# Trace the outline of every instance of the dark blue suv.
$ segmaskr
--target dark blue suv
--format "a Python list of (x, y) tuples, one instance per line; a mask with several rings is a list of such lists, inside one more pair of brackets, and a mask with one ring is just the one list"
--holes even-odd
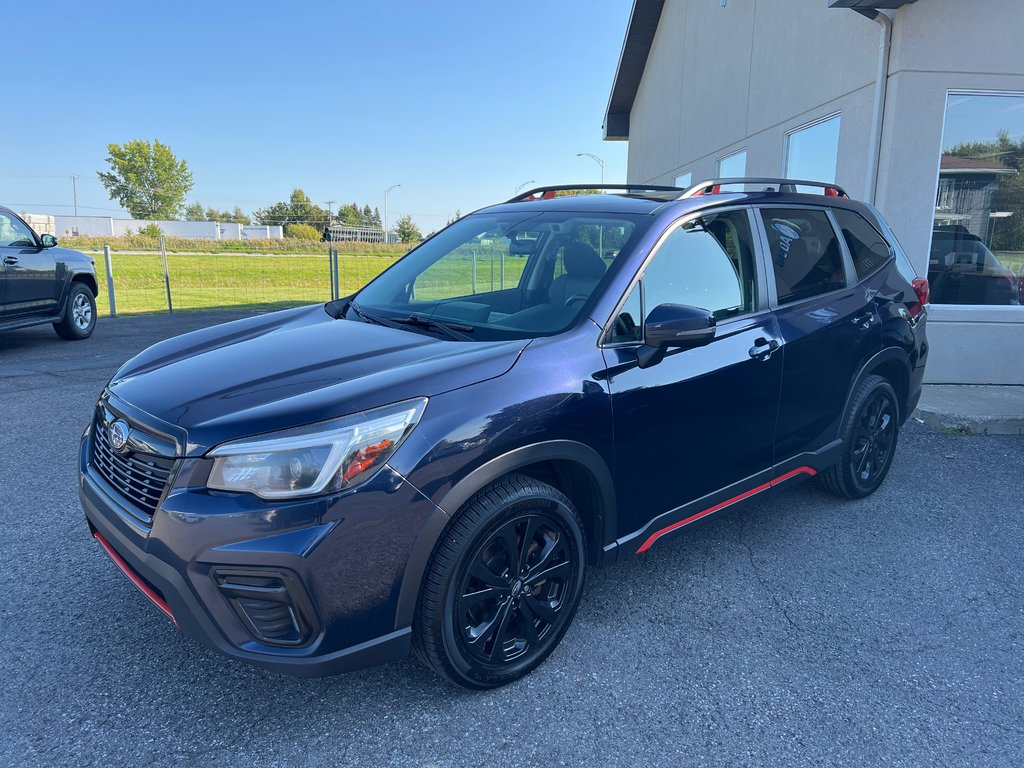
[(916, 406), (925, 363), (927, 282), (916, 275), (879, 212), (831, 185), (762, 178), (704, 182), (691, 189), (607, 185), (599, 195), (572, 187), (542, 188), (463, 218), (424, 242), (352, 297), (216, 326), (157, 344), (126, 363), (103, 391), (81, 448), (81, 497), (92, 534), (132, 581), (184, 631), (212, 648), (272, 669), (304, 675), (328, 674), (415, 654), (438, 673), (461, 685), (482, 688), (508, 683), (537, 667), (561, 640), (577, 609), (587, 569), (646, 551), (666, 535), (748, 499), (816, 475), (826, 490), (847, 498), (865, 497), (881, 484), (893, 459), (899, 427)]

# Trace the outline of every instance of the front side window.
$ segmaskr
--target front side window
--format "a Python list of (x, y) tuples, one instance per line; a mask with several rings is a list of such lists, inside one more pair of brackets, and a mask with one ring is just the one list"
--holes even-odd
[(704, 214), (686, 222), (666, 237), (644, 270), (640, 281), (630, 294), (614, 321), (607, 339), (610, 343), (635, 342), (642, 341), (642, 319), (660, 304), (676, 304), (696, 307), (713, 311), (718, 322), (754, 311), (756, 307), (756, 284), (754, 255), (751, 232), (746, 210)]
[(875, 227), (858, 213), (835, 207), (833, 211), (844, 239), (850, 251), (858, 278), (866, 277), (888, 261), (892, 253), (889, 245)]
[(927, 273), (933, 304), (1018, 305), (1024, 302), (1024, 133), (1024, 94), (950, 94), (947, 98), (933, 228)]
[(18, 219), (0, 210), (0, 247), (36, 247), (35, 239), (30, 229)]
[(834, 230), (825, 211), (810, 209), (787, 209), (767, 208), (760, 211), (769, 244), (769, 253), (774, 273), (779, 304), (791, 303), (845, 287), (846, 279), (841, 250)]
[(525, 204), (521, 210), (503, 214), (483, 213), (464, 217), (414, 250), (363, 288), (354, 298), (358, 317), (402, 323), (412, 331), (431, 332), (422, 320), (445, 322), (473, 340), (528, 338), (554, 334), (569, 328), (598, 293), (618, 257), (649, 224), (649, 217), (629, 214), (603, 215), (568, 211), (531, 213)]

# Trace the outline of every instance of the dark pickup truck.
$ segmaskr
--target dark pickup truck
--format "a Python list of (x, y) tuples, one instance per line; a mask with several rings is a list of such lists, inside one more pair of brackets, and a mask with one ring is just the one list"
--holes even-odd
[(20, 217), (9, 209), (0, 206), (0, 332), (37, 324), (51, 323), (58, 335), (67, 340), (81, 340), (90, 337), (96, 325), (96, 300), (98, 285), (93, 259), (77, 251), (57, 247), (57, 239), (48, 233), (40, 236)]

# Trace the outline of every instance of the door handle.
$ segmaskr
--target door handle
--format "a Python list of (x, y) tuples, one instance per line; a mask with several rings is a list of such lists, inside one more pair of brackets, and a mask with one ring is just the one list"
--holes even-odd
[(15, 256), (6, 256), (3, 260), (4, 264), (9, 265), (13, 265), (18, 263), (18, 258)]
[(766, 361), (771, 358), (772, 353), (780, 347), (780, 342), (775, 339), (770, 339), (760, 336), (749, 350), (749, 354), (751, 358), (761, 361)]
[(874, 316), (874, 312), (866, 312), (856, 316), (852, 320), (852, 324), (863, 329), (867, 329), (870, 326)]

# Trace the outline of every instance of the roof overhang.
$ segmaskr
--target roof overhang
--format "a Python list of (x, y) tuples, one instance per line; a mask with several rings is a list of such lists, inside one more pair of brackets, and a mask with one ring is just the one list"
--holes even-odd
[(664, 6), (664, 0), (634, 0), (604, 120), (603, 135), (604, 140), (627, 140), (629, 136), (630, 113), (643, 76), (647, 60)]
[(876, 16), (880, 10), (897, 10), (902, 7), (916, 2), (918, 0), (828, 0), (829, 8), (848, 8), (856, 11), (864, 15), (872, 18)]

